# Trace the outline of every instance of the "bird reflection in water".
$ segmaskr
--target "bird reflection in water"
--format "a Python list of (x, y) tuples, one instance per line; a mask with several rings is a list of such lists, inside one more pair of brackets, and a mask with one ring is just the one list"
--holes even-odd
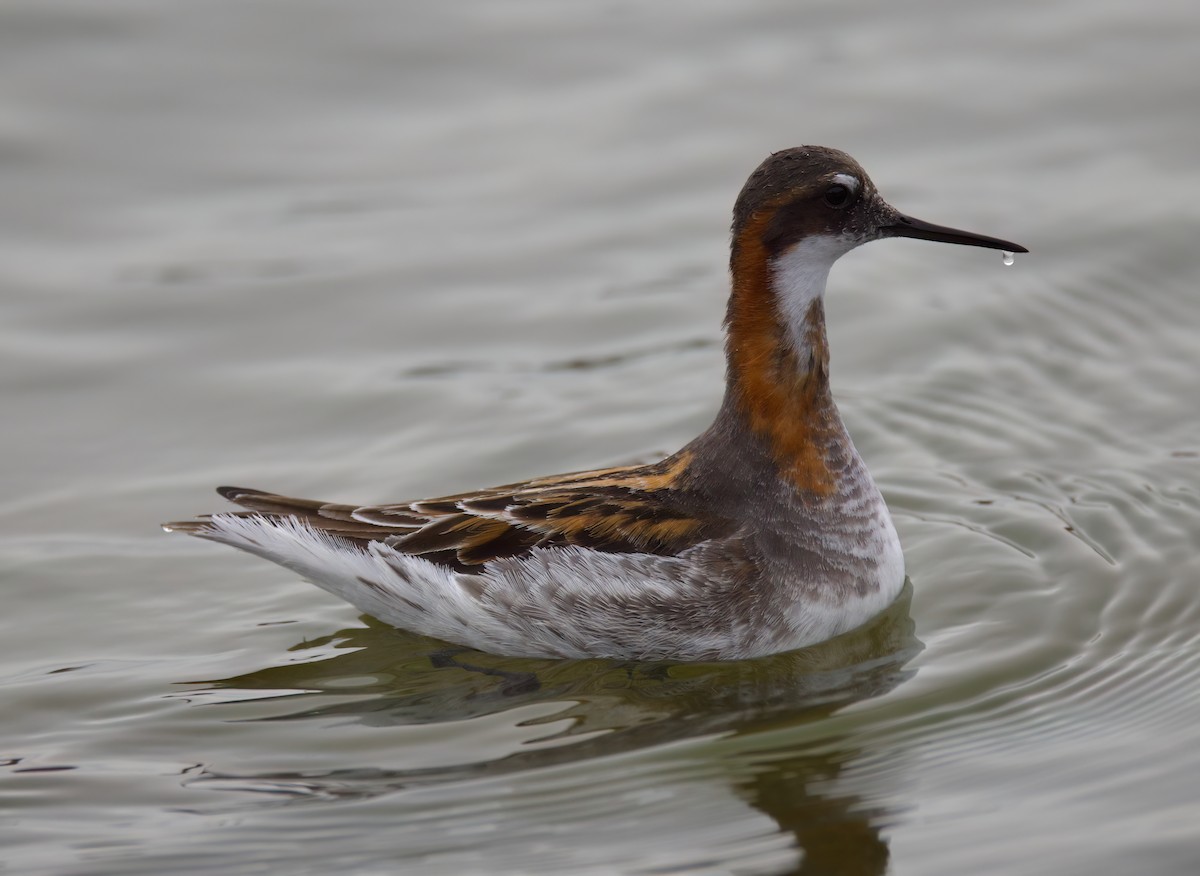
[[(297, 651), (335, 645), (345, 652), (317, 662), (293, 663), (196, 685), (184, 696), (207, 703), (243, 703), (257, 690), (265, 695), (255, 702), (303, 702), (304, 707), (252, 721), (287, 722), (337, 719), (331, 729), (349, 722), (376, 728), (442, 724), (520, 710), (520, 726), (547, 724), (547, 734), (500, 758), (472, 760), (466, 751), (460, 763), (410, 769), (357, 768), (319, 772), (230, 773), (205, 765), (189, 771), (184, 780), (188, 788), (251, 792), (250, 806), (368, 799), (416, 787), (507, 775), (637, 751), (692, 738), (723, 736), (733, 752), (729, 770), (733, 791), (793, 836), (802, 853), (796, 873), (881, 874), (890, 856), (880, 831), (898, 816), (859, 788), (839, 791), (844, 771), (870, 754), (829, 734), (805, 732), (802, 740), (771, 751), (754, 744), (758, 734), (803, 726), (808, 730), (846, 706), (890, 692), (914, 672), (904, 666), (922, 649), (909, 614), (911, 583), (895, 604), (867, 626), (814, 647), (755, 660), (707, 664), (624, 664), (611, 661), (548, 661), (506, 658), (455, 649), (397, 631), (367, 618), (367, 625), (295, 647)], [(542, 718), (528, 718), (534, 704)]]

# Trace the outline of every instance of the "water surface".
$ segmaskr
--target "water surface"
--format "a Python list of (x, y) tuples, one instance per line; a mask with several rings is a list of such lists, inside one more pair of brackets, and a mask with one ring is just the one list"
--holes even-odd
[[(0, 632), (0, 859), (12, 872), (71, 874), (220, 872), (1179, 873), (1198, 872), (1200, 558), (1200, 311), (1197, 45), (1200, 11), (1180, 3), (896, 4), (697, 3), (662, 9), (644, 4), (468, 3), (421, 8), (385, 3), (18, 0), (0, 10), (0, 388), (4, 401)], [(335, 500), (375, 501), (439, 493), (669, 453), (707, 425), (719, 400), (728, 213), (741, 182), (767, 151), (809, 141), (855, 154), (895, 206), (922, 218), (1017, 240), (1032, 250), (1005, 269), (999, 254), (901, 240), (871, 245), (838, 263), (828, 299), (835, 392), (856, 442), (884, 489), (905, 546), (912, 587), (874, 624), (832, 643), (758, 662), (696, 666), (526, 661), (459, 653), (378, 624), (275, 566), (205, 543), (162, 535), (157, 522), (221, 507), (211, 486), (230, 482)]]

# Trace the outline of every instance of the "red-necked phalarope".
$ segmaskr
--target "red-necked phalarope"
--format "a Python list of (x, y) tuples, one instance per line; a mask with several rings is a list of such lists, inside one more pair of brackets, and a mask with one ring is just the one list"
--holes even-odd
[(894, 601), (906, 577), (901, 547), (883, 498), (846, 432), (830, 391), (823, 297), (833, 261), (863, 243), (887, 237), (907, 237), (1026, 253), (1015, 243), (925, 223), (901, 214), (884, 201), (858, 162), (838, 150), (808, 146), (773, 153), (752, 173), (737, 199), (732, 222), (731, 289), (726, 318), (727, 387), (717, 418), (703, 434), (662, 462), (559, 475), (452, 496), (391, 504), (358, 506), (290, 498), (250, 489), (221, 487), (220, 494), (245, 508), (164, 527), (235, 546), (281, 564), (383, 621), (417, 633), (495, 653), (529, 657), (715, 660), (755, 657), (814, 644), (861, 625)]

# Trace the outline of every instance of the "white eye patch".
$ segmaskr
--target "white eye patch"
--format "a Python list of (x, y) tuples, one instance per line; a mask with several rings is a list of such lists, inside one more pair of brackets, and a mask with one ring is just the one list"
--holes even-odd
[(856, 194), (859, 190), (861, 186), (861, 181), (856, 177), (848, 174), (840, 173), (833, 176), (833, 182), (839, 184), (846, 186), (851, 192)]

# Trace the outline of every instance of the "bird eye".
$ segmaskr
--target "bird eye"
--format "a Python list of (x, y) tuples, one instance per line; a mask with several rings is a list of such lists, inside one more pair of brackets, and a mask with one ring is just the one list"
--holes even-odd
[(849, 205), (853, 197), (853, 193), (848, 186), (838, 183), (834, 183), (827, 188), (823, 196), (823, 202), (828, 206), (835, 209), (842, 209)]

